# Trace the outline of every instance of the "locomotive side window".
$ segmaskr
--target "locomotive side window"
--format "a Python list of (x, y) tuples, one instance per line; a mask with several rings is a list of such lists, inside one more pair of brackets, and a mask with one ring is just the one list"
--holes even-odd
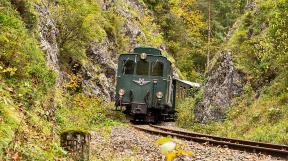
[(157, 62), (153, 62), (152, 64), (151, 73), (152, 76), (163, 76), (163, 63), (159, 62), (155, 61)]
[(146, 61), (139, 61), (137, 62), (136, 73), (138, 75), (148, 75), (149, 67), (149, 63)]
[(126, 60), (128, 61), (124, 61), (123, 70), (122, 72), (125, 74), (133, 74), (134, 72), (134, 68), (135, 64), (134, 61), (130, 60)]

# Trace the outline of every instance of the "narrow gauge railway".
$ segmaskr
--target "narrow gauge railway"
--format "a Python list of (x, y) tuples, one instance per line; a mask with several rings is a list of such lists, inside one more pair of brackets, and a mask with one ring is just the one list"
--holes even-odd
[(265, 154), (277, 157), (288, 159), (288, 146), (282, 145), (272, 144), (260, 142), (249, 141), (236, 139), (232, 139), (223, 137), (214, 136), (202, 134), (176, 130), (160, 126), (153, 125), (149, 125), (148, 129), (147, 126), (135, 125), (130, 125), (136, 129), (150, 133), (159, 135), (164, 136), (171, 136), (200, 143), (207, 143), (214, 146), (219, 146), (226, 147), (232, 149), (250, 152), (254, 153), (258, 153)]

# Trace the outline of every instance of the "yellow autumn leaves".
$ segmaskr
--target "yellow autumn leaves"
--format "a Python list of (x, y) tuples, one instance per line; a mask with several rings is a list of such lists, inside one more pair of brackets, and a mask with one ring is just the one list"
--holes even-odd
[(66, 88), (72, 90), (76, 90), (81, 85), (82, 77), (79, 75), (71, 74), (73, 75), (69, 75), (70, 80), (71, 81), (64, 84), (64, 88)]
[(10, 68), (12, 67), (3, 68), (1, 65), (0, 68), (0, 73), (7, 73), (11, 76), (13, 76), (17, 70), (16, 68)]
[(187, 156), (192, 156), (192, 152), (184, 150), (184, 146), (176, 143), (171, 137), (162, 137), (156, 141), (156, 144), (159, 145), (160, 150), (161, 154), (165, 156), (165, 160), (168, 161), (173, 161), (176, 157)]

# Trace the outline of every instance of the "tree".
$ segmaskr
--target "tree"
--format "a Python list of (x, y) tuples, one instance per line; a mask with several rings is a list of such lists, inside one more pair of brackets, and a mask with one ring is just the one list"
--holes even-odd
[(208, 45), (207, 60), (207, 68), (209, 71), (210, 57), (210, 50), (211, 36), (211, 0), (208, 0)]

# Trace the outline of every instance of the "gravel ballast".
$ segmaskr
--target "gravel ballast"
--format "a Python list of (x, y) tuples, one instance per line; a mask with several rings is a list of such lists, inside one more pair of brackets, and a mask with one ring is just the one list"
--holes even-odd
[[(160, 153), (158, 145), (155, 143), (161, 136), (154, 135), (143, 132), (135, 129), (131, 127), (123, 126), (116, 126), (109, 129), (100, 129), (91, 133), (91, 160), (103, 160), (108, 161), (115, 160), (131, 160), (156, 161), (165, 160), (165, 157)], [(176, 142), (183, 150), (192, 152), (194, 154), (191, 156), (185, 156), (174, 159), (177, 160), (210, 161), (243, 161), (241, 160), (250, 161), (265, 161), (280, 160), (282, 159), (272, 158), (271, 156), (255, 154), (240, 151), (236, 150), (232, 150), (227, 148), (217, 147), (193, 142), (180, 139), (174, 138), (174, 142)]]

